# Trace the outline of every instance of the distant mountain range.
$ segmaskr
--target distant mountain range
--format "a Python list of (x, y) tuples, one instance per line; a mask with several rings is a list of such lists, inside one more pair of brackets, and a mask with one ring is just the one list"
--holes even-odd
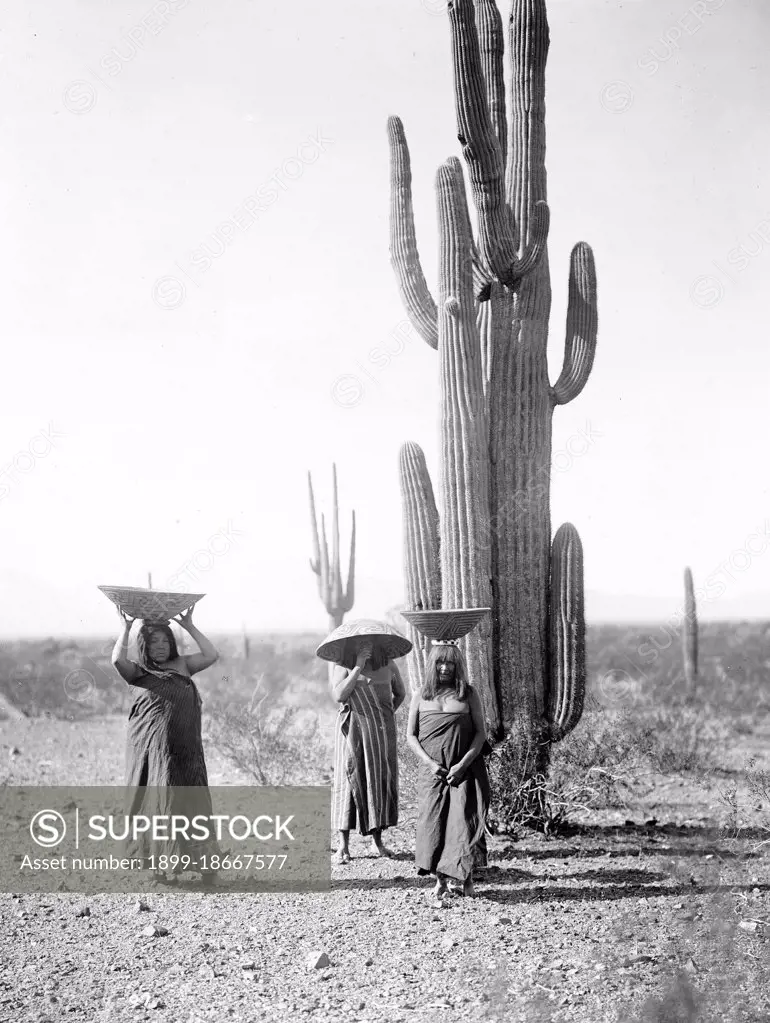
[[(82, 611), (71, 609), (72, 593), (47, 581), (33, 580), (34, 585), (14, 586), (8, 584), (0, 589), (0, 638), (84, 637), (117, 634), (117, 621), (107, 603), (94, 587)], [(588, 589), (585, 595), (587, 624), (658, 624), (680, 619), (683, 611), (684, 592), (669, 597), (632, 594), (615, 594)], [(303, 607), (277, 607), (285, 616), (283, 623), (277, 615), (273, 621), (247, 620), (247, 629), (252, 636), (274, 633), (288, 635), (325, 633), (326, 615), (308, 583), (308, 590)], [(729, 593), (719, 600), (698, 599), (698, 616), (701, 621), (770, 621), (770, 593), (754, 592), (730, 598)], [(363, 576), (357, 583), (355, 607), (348, 618), (383, 618), (389, 608), (400, 606), (403, 601), (403, 585), (398, 578), (383, 579)], [(232, 624), (219, 615), (219, 620), (211, 620), (207, 607), (201, 617), (212, 635), (238, 634), (243, 619), (240, 609), (236, 609)]]
[[(664, 622), (681, 615), (683, 608), (683, 595), (678, 598), (651, 597), (625, 594), (611, 594), (587, 590), (584, 598), (587, 623), (603, 623), (630, 622), (639, 624)], [(698, 601), (697, 610), (699, 619), (705, 621), (770, 620), (770, 594), (755, 593), (733, 598), (725, 597), (719, 600), (707, 601), (702, 599)]]

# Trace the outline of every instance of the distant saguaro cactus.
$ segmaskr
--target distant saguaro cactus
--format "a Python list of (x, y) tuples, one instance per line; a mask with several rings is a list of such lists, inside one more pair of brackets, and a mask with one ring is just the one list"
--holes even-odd
[(355, 511), (352, 512), (352, 520), (349, 561), (346, 587), (343, 590), (340, 557), (338, 495), (336, 465), (333, 465), (332, 551), (329, 557), (324, 515), (321, 515), (321, 528), (319, 536), (311, 474), (308, 471), (308, 481), (313, 543), (313, 556), (310, 561), (311, 568), (318, 578), (318, 586), (319, 594), (329, 616), (329, 625), (330, 631), (342, 624), (345, 614), (352, 609), (354, 601), (355, 549), (356, 528)]
[(405, 523), (407, 607), (493, 606), (493, 614), (464, 641), (470, 677), (482, 696), (488, 729), (494, 740), (506, 739), (519, 786), (547, 772), (550, 745), (572, 730), (582, 714), (585, 684), (585, 638), (582, 546), (574, 525), (563, 524), (552, 539), (550, 513), (551, 428), (554, 409), (578, 397), (593, 366), (598, 322), (594, 259), (590, 247), (582, 241), (571, 250), (564, 364), (555, 384), (549, 382), (547, 351), (551, 293), (547, 246), (549, 222), (545, 162), (545, 74), (549, 35), (545, 0), (512, 0), (509, 24), (510, 90), (507, 104), (503, 21), (495, 0), (448, 0), (458, 132), (477, 215), (478, 237), (474, 238), (461, 162), (452, 156), (438, 170), (439, 282), (437, 301), (431, 294), (418, 256), (413, 213), (410, 156), (401, 119), (392, 116), (387, 124), (391, 159), (391, 259), (405, 308), (415, 329), (438, 354), (441, 410), (441, 457), (438, 513), (423, 453), (412, 442), (401, 449), (401, 480)]
[(684, 574), (685, 590), (685, 615), (683, 621), (682, 632), (684, 667), (685, 680), (688, 689), (692, 689), (696, 684), (698, 672), (698, 629), (697, 612), (691, 568), (687, 567)]

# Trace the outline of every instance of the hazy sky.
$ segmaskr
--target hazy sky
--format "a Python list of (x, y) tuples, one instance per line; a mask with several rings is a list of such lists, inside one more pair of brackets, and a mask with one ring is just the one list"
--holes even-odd
[[(355, 505), (359, 525), (357, 614), (378, 614), (401, 598), (401, 517), (397, 469), (399, 445), (408, 438), (421, 443), (437, 470), (437, 355), (408, 331), (389, 264), (386, 117), (401, 114), (411, 143), (420, 251), (432, 282), (436, 264), (435, 170), (456, 144), (444, 0), (338, 0), (334, 4), (196, 0), (104, 4), (94, 0), (12, 0), (2, 36), (2, 324), (5, 374), (0, 414), (0, 630), (3, 634), (97, 632), (113, 627), (115, 614), (96, 584), (143, 584), (150, 569), (157, 587), (182, 577), (208, 594), (197, 617), (205, 629), (323, 627), (326, 621), (307, 562), (311, 549), (305, 471), (313, 470), (319, 506), (329, 508), (332, 459), (338, 467), (346, 546), (349, 509)], [(601, 329), (594, 373), (580, 398), (554, 415), (553, 523), (572, 520), (584, 540), (589, 617), (609, 610), (678, 605), (684, 564), (691, 564), (698, 584), (713, 579), (703, 616), (727, 613), (740, 601), (762, 615), (770, 580), (767, 438), (770, 367), (765, 296), (770, 265), (769, 10), (765, 1), (552, 0), (548, 90), (550, 247), (554, 289), (551, 377), (559, 375), (569, 250), (582, 237), (596, 249)], [(388, 345), (396, 352), (388, 365), (377, 365), (370, 352)]]

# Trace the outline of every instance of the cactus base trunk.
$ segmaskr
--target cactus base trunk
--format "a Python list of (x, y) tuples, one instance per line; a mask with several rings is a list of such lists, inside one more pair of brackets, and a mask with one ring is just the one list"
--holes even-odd
[(497, 832), (513, 833), (523, 827), (543, 830), (549, 817), (546, 783), (550, 762), (550, 744), (547, 724), (534, 730), (529, 722), (522, 722), (521, 727), (514, 726), (506, 737), (495, 749), (488, 762), (492, 792), (489, 820), (490, 828)]

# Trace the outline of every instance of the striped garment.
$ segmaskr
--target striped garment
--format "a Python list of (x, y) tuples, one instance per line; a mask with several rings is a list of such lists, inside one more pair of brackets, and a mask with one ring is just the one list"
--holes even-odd
[(374, 830), (395, 826), (398, 822), (398, 772), (396, 728), (390, 681), (359, 684), (341, 708), (336, 722), (334, 783), (332, 797), (332, 826), (334, 830), (347, 831), (357, 828), (362, 835), (368, 835)]

